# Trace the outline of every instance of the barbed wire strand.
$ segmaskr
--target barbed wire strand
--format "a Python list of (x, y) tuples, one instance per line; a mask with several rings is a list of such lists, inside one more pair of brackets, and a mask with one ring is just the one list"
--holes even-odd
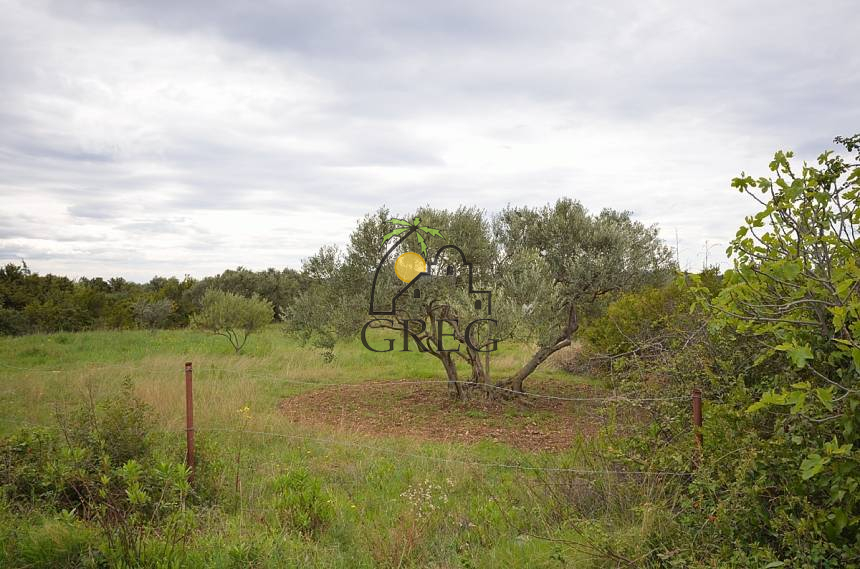
[[(341, 439), (336, 439), (328, 437), (317, 437), (266, 431), (208, 427), (204, 428), (196, 428), (195, 432), (227, 433), (262, 436), (316, 443), (317, 444), (345, 446), (378, 452), (406, 458), (410, 458), (464, 466), (487, 468), (494, 468), (534, 472), (548, 472), (565, 473), (581, 475), (604, 475), (608, 474), (630, 476), (691, 476), (690, 472), (668, 471), (595, 470), (591, 469), (580, 469), (557, 467), (542, 467), (505, 463), (467, 460), (453, 458), (437, 457), (426, 454), (404, 452), (381, 446), (358, 443)], [(51, 429), (58, 427), (25, 421), (0, 418), (2, 422), (31, 427), (39, 427)], [(181, 434), (185, 430), (174, 430), (160, 429), (156, 431), (161, 434)]]
[(92, 362), (85, 362), (84, 367), (75, 367), (68, 369), (47, 369), (31, 367), (25, 367), (15, 366), (0, 362), (0, 367), (21, 371), (47, 373), (67, 373), (91, 371), (96, 371), (104, 369), (117, 368), (127, 368), (132, 367), (138, 363), (142, 363), (142, 360), (129, 363), (114, 363), (96, 364)]
[(49, 369), (33, 368), (29, 368), (14, 366), (0, 362), (0, 367), (16, 370), (33, 372), (50, 373), (62, 373), (65, 371), (72, 371), (70, 370), (59, 370)]
[(396, 386), (400, 385), (453, 384), (468, 385), (480, 388), (487, 388), (507, 392), (515, 395), (536, 398), (576, 402), (616, 401), (621, 402), (648, 402), (682, 400), (690, 400), (690, 395), (662, 397), (639, 398), (622, 395), (615, 395), (611, 396), (582, 398), (557, 396), (532, 392), (522, 392), (501, 386), (464, 381), (434, 380), (408, 380), (386, 381), (371, 381), (355, 383), (325, 382), (314, 382), (285, 379), (272, 376), (261, 376), (254, 374), (244, 374), (248, 377), (259, 379), (269, 379), (291, 384), (312, 386), (325, 388), (340, 387), (351, 387)]
[(485, 468), (495, 468), (527, 471), (558, 472), (587, 475), (608, 474), (640, 476), (654, 475), (659, 476), (691, 476), (690, 472), (664, 471), (596, 470), (566, 468), (558, 467), (542, 467), (493, 462), (477, 461), (432, 456), (425, 454), (403, 452), (383, 447), (321, 437), (314, 437), (266, 431), (232, 429), (222, 428), (197, 428), (196, 432), (217, 432), (238, 433), (314, 442), (323, 444), (349, 446), (408, 458), (427, 460), (438, 462)]
[[(477, 387), (505, 392), (513, 395), (533, 398), (573, 402), (624, 402), (629, 403), (646, 402), (677, 401), (690, 399), (689, 395), (661, 397), (632, 397), (625, 395), (615, 395), (603, 397), (567, 397), (516, 390), (492, 384), (480, 384), (468, 381), (426, 380), (369, 381), (356, 383), (326, 382), (313, 382), (287, 379), (273, 376), (253, 374), (241, 374), (247, 377), (279, 381), (284, 383), (325, 388), (348, 388), (375, 386), (431, 385), (456, 384)], [(56, 374), (57, 373), (95, 371), (95, 370), (128, 366), (128, 364), (108, 364), (77, 369), (60, 370), (18, 367), (0, 363), (2, 367), (24, 371)]]

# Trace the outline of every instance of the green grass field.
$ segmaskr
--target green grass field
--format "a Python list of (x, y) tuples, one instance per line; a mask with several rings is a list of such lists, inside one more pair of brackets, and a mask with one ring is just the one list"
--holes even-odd
[[(643, 498), (660, 490), (647, 481), (542, 469), (610, 469), (597, 454), (609, 429), (605, 423), (577, 432), (598, 411), (582, 411), (570, 404), (564, 413), (581, 413), (562, 436), (570, 438), (568, 448), (549, 452), (468, 436), (471, 425), (510, 434), (528, 429), (536, 437), (552, 425), (559, 408), (504, 401), (489, 409), (478, 402), (450, 403), (444, 383), (428, 383), (421, 401), (398, 395), (397, 389), (374, 389), (363, 401), (357, 383), (402, 380), (439, 380), (445, 377), (436, 359), (416, 353), (370, 353), (358, 343), (337, 346), (335, 362), (325, 363), (318, 352), (291, 339), (274, 326), (250, 340), (244, 355), (234, 355), (225, 339), (191, 330), (65, 333), (0, 339), (0, 431), (6, 435), (27, 424), (56, 427), (56, 417), (91, 397), (97, 399), (116, 394), (125, 380), (132, 380), (135, 394), (151, 405), (158, 418), (161, 454), (178, 461), (184, 451), (184, 361), (194, 363), (195, 416), (201, 464), (218, 497), (197, 512), (195, 530), (186, 546), (185, 565), (212, 567), (567, 567), (616, 566), (593, 550), (595, 541), (611, 539), (636, 543), (658, 523)], [(330, 524), (312, 538), (286, 529), (271, 517), (279, 494), (275, 481), (286, 473), (306, 470), (320, 485), (332, 515)], [(390, 412), (407, 411), (432, 428), (437, 416), (451, 425), (452, 439), (413, 435), (408, 424), (373, 435), (358, 426), (373, 423), (376, 410)], [(535, 373), (526, 386), (558, 394), (602, 392), (600, 384), (548, 365)], [(20, 537), (52, 523), (44, 511), (27, 514), (4, 512), (6, 533)], [(493, 358), (493, 373), (502, 378), (529, 353), (525, 346), (502, 345)], [(319, 409), (315, 405), (337, 406), (339, 399), (331, 384), (349, 385), (351, 401), (361, 401), (362, 408)], [(279, 405), (295, 395), (307, 398), (286, 414)], [(325, 411), (341, 420), (330, 423), (310, 420)], [(316, 401), (313, 391), (325, 388), (330, 396)], [(12, 566), (27, 566), (11, 558)]]

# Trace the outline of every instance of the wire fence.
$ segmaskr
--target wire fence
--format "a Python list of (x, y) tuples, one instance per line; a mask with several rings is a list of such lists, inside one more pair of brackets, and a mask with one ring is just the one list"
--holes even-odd
[(465, 381), (437, 380), (406, 380), (384, 381), (372, 381), (353, 383), (331, 382), (312, 382), (287, 379), (271, 376), (263, 376), (255, 374), (246, 374), (246, 376), (261, 379), (275, 380), (282, 383), (327, 388), (356, 388), (419, 385), (461, 385), (478, 389), (491, 390), (508, 393), (514, 396), (541, 399), (575, 402), (624, 402), (628, 403), (689, 400), (690, 395), (659, 397), (632, 397), (626, 394), (616, 394), (599, 397), (568, 397), (525, 391), (519, 391), (506, 387), (488, 383), (480, 383)]
[(603, 475), (608, 474), (630, 476), (691, 476), (690, 472), (668, 471), (641, 471), (617, 469), (608, 470), (583, 469), (560, 467), (549, 467), (469, 460), (446, 457), (440, 457), (427, 454), (398, 451), (389, 447), (352, 442), (347, 440), (322, 437), (316, 437), (267, 431), (218, 428), (197, 429), (197, 432), (216, 432), (273, 437), (291, 440), (296, 440), (324, 445), (344, 446), (377, 452), (399, 457), (481, 468), (492, 468), (525, 471), (532, 471), (565, 473), (581, 475)]
[[(391, 387), (414, 385), (457, 385), (506, 393), (516, 397), (573, 402), (614, 402), (637, 403), (689, 400), (689, 395), (668, 396), (660, 397), (638, 397), (633, 395), (614, 393), (606, 396), (592, 397), (570, 397), (526, 391), (518, 391), (505, 386), (488, 383), (478, 383), (471, 381), (432, 380), (404, 380), (349, 382), (319, 382), (298, 380), (251, 372), (240, 374), (244, 377), (269, 380), (292, 385), (298, 385), (329, 389), (336, 388)], [(81, 368), (62, 370), (13, 366), (0, 362), (0, 367), (22, 371), (48, 373), (52, 374), (95, 371), (103, 369), (128, 368), (130, 364), (105, 364), (91, 365)]]
[(55, 369), (36, 367), (27, 367), (15, 366), (0, 362), (0, 368), (4, 368), (19, 371), (47, 373), (55, 374), (66, 373), (97, 371), (105, 369), (130, 368), (134, 364), (126, 363), (101, 363), (97, 364), (91, 363), (87, 363), (82, 367), (76, 367), (68, 369)]
[[(588, 469), (531, 465), (473, 460), (435, 456), (423, 453), (404, 452), (387, 446), (365, 444), (349, 440), (260, 430), (207, 427), (199, 428), (190, 423), (184, 432), (188, 433), (201, 432), (238, 434), (308, 442), (326, 446), (343, 446), (405, 458), (480, 468), (490, 468), (528, 472), (563, 473), (581, 476), (608, 475), (637, 477), (658, 476), (690, 477), (693, 473), (684, 471), (609, 469)], [(242, 373), (244, 377), (271, 380), (286, 384), (307, 386), (323, 389), (349, 389), (375, 387), (394, 388), (404, 386), (429, 386), (458, 384), (507, 393), (513, 396), (569, 402), (592, 403), (624, 403), (628, 404), (690, 400), (690, 395), (655, 397), (636, 397), (629, 394), (614, 394), (596, 397), (571, 397), (541, 393), (517, 391), (504, 386), (463, 381), (435, 380), (411, 380), (348, 382), (318, 382), (297, 380), (256, 373)], [(70, 370), (61, 370), (13, 366), (0, 362), (0, 367), (22, 371), (52, 374), (77, 371), (88, 371), (121, 367), (128, 368), (129, 364), (103, 364)], [(31, 422), (4, 418), (0, 418), (0, 422), (31, 427), (35, 426), (50, 427)], [(163, 433), (179, 434), (184, 431), (163, 430)], [(186, 368), (186, 381), (190, 383), (190, 368)], [(193, 448), (193, 436), (188, 443)], [(693, 398), (694, 406), (696, 402), (695, 393)]]

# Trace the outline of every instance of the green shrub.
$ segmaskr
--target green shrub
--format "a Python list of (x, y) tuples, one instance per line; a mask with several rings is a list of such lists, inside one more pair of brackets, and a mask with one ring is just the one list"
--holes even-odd
[(0, 335), (23, 335), (30, 331), (31, 325), (30, 321), (24, 313), (20, 311), (8, 308), (4, 308), (0, 307)]
[(160, 463), (148, 469), (132, 460), (118, 468), (102, 473), (97, 492), (86, 506), (93, 520), (99, 525), (107, 542), (106, 554), (117, 566), (142, 567), (178, 567), (185, 543), (193, 527), (194, 521), (193, 511), (186, 507), (190, 488), (189, 479), (190, 469), (183, 464)]
[[(641, 363), (647, 363), (648, 370), (655, 376), (678, 376), (659, 368), (691, 347), (715, 340), (708, 336), (706, 327), (708, 316), (700, 305), (700, 299), (691, 290), (688, 281), (693, 277), (702, 291), (716, 294), (723, 284), (718, 269), (711, 268), (696, 275), (683, 275), (674, 281), (659, 287), (653, 287), (622, 295), (609, 305), (603, 315), (588, 322), (581, 331), (580, 338), (585, 345), (577, 363), (590, 362), (589, 370), (601, 372), (622, 372)], [(703, 364), (707, 365), (715, 358), (710, 356)]]
[(131, 460), (147, 463), (151, 455), (156, 423), (154, 414), (150, 406), (134, 394), (133, 384), (130, 379), (125, 379), (119, 393), (94, 402), (91, 397), (84, 403), (73, 409), (69, 415), (59, 417), (63, 429), (68, 436), (72, 446), (85, 450), (91, 459), (102, 461), (106, 458), (112, 466), (119, 466)]
[(303, 468), (298, 468), (290, 471), (276, 479), (274, 484), (276, 495), (272, 505), (278, 523), (285, 529), (293, 531), (310, 536), (315, 536), (330, 525), (334, 517), (334, 511), (329, 494), (324, 490), (320, 481), (307, 470)]
[(57, 416), (62, 436), (57, 432), (40, 427), (22, 429), (0, 441), (0, 483), (12, 501), (50, 504), (57, 508), (70, 510), (84, 506), (98, 487), (98, 480), (101, 475), (132, 460), (148, 465), (152, 463), (152, 453), (155, 419), (149, 406), (133, 394), (132, 385), (128, 380), (115, 396), (96, 401), (90, 400)]
[[(829, 151), (818, 156), (817, 164), (791, 164), (792, 152), (777, 152), (769, 167), (775, 178), (754, 178), (741, 174), (731, 185), (762, 205), (762, 210), (746, 219), (728, 248), (735, 267), (725, 275), (725, 287), (713, 301), (712, 328), (726, 330), (756, 346), (750, 365), (737, 371), (734, 404), (716, 406), (714, 413), (726, 430), (712, 435), (725, 441), (727, 448), (742, 448), (744, 453), (710, 465), (704, 478), (693, 486), (693, 496), (701, 495), (704, 508), (714, 519), (712, 532), (717, 543), (751, 543), (764, 554), (749, 557), (759, 564), (773, 560), (789, 561), (798, 567), (860, 567), (860, 324), (860, 274), (856, 236), (860, 195), (860, 167), (856, 158), (849, 160)], [(841, 141), (849, 152), (860, 150), (860, 136)], [(694, 523), (703, 517), (692, 511), (688, 514)]]
[[(103, 540), (102, 553), (113, 566), (174, 566), (161, 561), (179, 559), (184, 542), (194, 523), (193, 511), (186, 506), (190, 492), (189, 471), (185, 464), (157, 461), (153, 455), (154, 418), (149, 407), (133, 395), (131, 383), (127, 381), (117, 395), (98, 401), (90, 400), (67, 415), (59, 415), (60, 431), (40, 429), (24, 429), (0, 441), (0, 481), (8, 498), (21, 509), (32, 506), (75, 512), (83, 522), (99, 529)], [(74, 553), (80, 549), (79, 544), (92, 541), (82, 536), (80, 543), (71, 539), (72, 529), (53, 525), (25, 542), (20, 556), (28, 555), (28, 566), (76, 566)], [(69, 546), (51, 548), (53, 541)]]
[(0, 441), (0, 485), (11, 500), (22, 502), (34, 502), (50, 500), (55, 491), (48, 474), (48, 464), (57, 456), (58, 450), (57, 440), (54, 433), (44, 428), (23, 428)]
[(243, 542), (232, 546), (227, 551), (228, 563), (228, 567), (232, 569), (248, 569), (262, 566), (262, 561), (263, 557), (260, 546), (253, 542)]
[(167, 327), (171, 316), (175, 311), (174, 303), (168, 299), (163, 299), (152, 301), (140, 300), (133, 305), (133, 310), (135, 323), (141, 328), (152, 330)]
[[(820, 156), (817, 165), (790, 165), (791, 153), (778, 152), (769, 167), (776, 179), (740, 176), (732, 186), (752, 196), (763, 208), (746, 219), (728, 248), (735, 267), (725, 273), (718, 291), (696, 275), (689, 278), (693, 314), (701, 314), (700, 333), (667, 350), (654, 352), (654, 341), (668, 338), (663, 330), (685, 330), (686, 313), (675, 310), (637, 311), (635, 302), (615, 308), (622, 338), (637, 338), (612, 371), (626, 366), (626, 382), (657, 372), (682, 385), (694, 382), (705, 388), (704, 449), (689, 483), (676, 483), (678, 491), (671, 505), (673, 523), (646, 542), (650, 562), (663, 567), (745, 567), (860, 568), (860, 273), (855, 235), (859, 219), (856, 213), (860, 196), (860, 166), (828, 151)], [(634, 464), (648, 464), (655, 470), (681, 470), (695, 454), (689, 430), (689, 409), (686, 405), (660, 404), (653, 424), (615, 449)], [(648, 350), (640, 349), (641, 340), (635, 336), (637, 314), (644, 316), (642, 326), (660, 324), (641, 337), (653, 341)], [(849, 151), (860, 149), (860, 136), (846, 143)], [(612, 340), (612, 332), (604, 330), (593, 338)]]

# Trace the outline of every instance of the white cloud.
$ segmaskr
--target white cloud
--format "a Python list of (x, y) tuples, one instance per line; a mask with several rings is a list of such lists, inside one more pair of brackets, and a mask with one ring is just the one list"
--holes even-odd
[(508, 203), (537, 205), (568, 195), (593, 208), (629, 209), (647, 223), (659, 223), (671, 245), (679, 232), (682, 265), (700, 266), (706, 240), (712, 245), (711, 260), (724, 261), (723, 250), (750, 204), (727, 188), (741, 170), (762, 174), (774, 149), (791, 146), (812, 158), (836, 135), (857, 132), (860, 110), (852, 101), (860, 85), (860, 60), (851, 42), (858, 18), (850, 3), (780, 4), (650, 2), (621, 5), (439, 2), (419, 8), (369, 2), (256, 4), (239, 10), (233, 2), (124, 4), (82, 0), (74, 4), (0, 1), (0, 199), (0, 262), (25, 256), (35, 270), (75, 275), (120, 275), (141, 280), (157, 274), (210, 274), (232, 266), (294, 266), (324, 243), (344, 242), (356, 219), (384, 204), (401, 213), (426, 203), (443, 208), (472, 203), (493, 212)]

